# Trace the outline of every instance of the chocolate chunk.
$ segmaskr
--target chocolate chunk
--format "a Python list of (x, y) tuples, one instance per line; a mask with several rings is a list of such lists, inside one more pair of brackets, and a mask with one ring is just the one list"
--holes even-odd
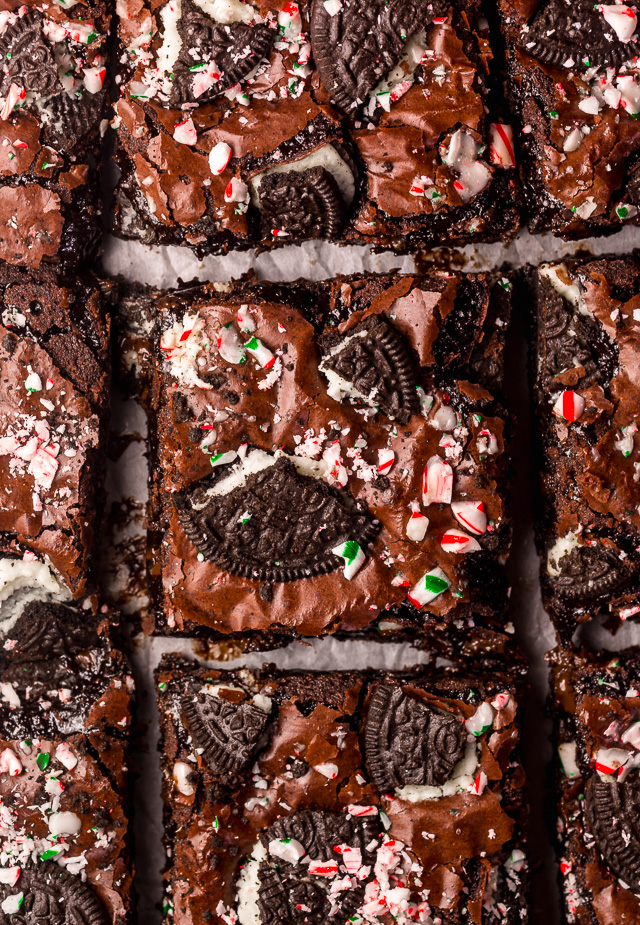
[(204, 693), (185, 696), (182, 701), (182, 707), (187, 725), (197, 747), (203, 749), (203, 756), (213, 770), (222, 774), (239, 774), (251, 760), (268, 722), (268, 714), (250, 702), (232, 703)]
[(261, 229), (264, 237), (270, 237), (275, 230), (286, 233), (291, 240), (335, 238), (340, 234), (345, 220), (345, 207), (342, 195), (334, 176), (322, 167), (314, 167), (301, 171), (275, 172), (262, 177), (260, 186)]
[(342, 339), (327, 338), (324, 345), (325, 354), (320, 365), (320, 371), (331, 370), (352, 387), (357, 394), (356, 398), (381, 411), (388, 416), (405, 424), (420, 409), (417, 389), (418, 383), (414, 367), (403, 339), (384, 318), (378, 315), (373, 315), (351, 329)]
[(320, 76), (334, 103), (345, 114), (352, 114), (355, 107), (365, 102), (368, 95), (385, 75), (397, 64), (407, 43), (415, 32), (426, 27), (446, 5), (438, 0), (372, 0), (366, 3), (356, 0), (343, 0), (341, 9), (332, 16), (325, 3), (316, 1), (313, 5), (310, 28), (315, 60)]
[(0, 884), (0, 902), (4, 903), (7, 898), (20, 892), (24, 895), (19, 909), (14, 913), (6, 913), (0, 910), (0, 925), (12, 923), (30, 923), (42, 925), (108, 925), (109, 919), (102, 904), (89, 886), (81, 880), (56, 864), (44, 861), (36, 867), (22, 867), (18, 885)]
[(634, 892), (640, 892), (640, 837), (638, 829), (638, 817), (640, 813), (640, 782), (636, 776), (621, 783), (614, 781), (604, 781), (594, 774), (587, 783), (585, 789), (585, 811), (591, 833), (604, 860), (613, 873), (619, 878)]
[(568, 601), (585, 602), (614, 591), (623, 585), (626, 579), (623, 569), (617, 563), (614, 554), (600, 546), (580, 546), (573, 549), (559, 560), (560, 575), (554, 580), (555, 593)]
[[(244, 485), (222, 495), (212, 493), (216, 483), (230, 468), (223, 467), (188, 491), (176, 495), (174, 501), (183, 530), (203, 555), (231, 573), (262, 581), (291, 581), (333, 571), (344, 563), (331, 549), (351, 539), (365, 549), (372, 542), (379, 527), (379, 523), (356, 511), (342, 492), (320, 480), (300, 474), (288, 459), (279, 459), (271, 466), (250, 476)], [(251, 514), (248, 520), (242, 515)]]
[(637, 56), (639, 44), (637, 36), (633, 36), (628, 42), (622, 42), (614, 30), (606, 21), (599, 5), (590, 0), (573, 0), (569, 3), (564, 0), (551, 0), (538, 10), (528, 30), (523, 36), (522, 45), (528, 53), (549, 64), (569, 67), (616, 66)]
[(399, 686), (379, 685), (372, 696), (365, 725), (365, 754), (372, 778), (381, 794), (407, 785), (426, 786), (441, 786), (449, 779), (454, 767), (464, 755), (467, 732), (462, 722), (454, 716), (438, 711), (404, 692)]
[[(337, 920), (344, 921), (356, 913), (362, 905), (366, 881), (360, 881), (355, 887), (329, 896), (330, 880), (310, 876), (303, 866), (291, 864), (279, 858), (261, 862), (259, 869), (260, 882), (258, 904), (262, 925), (323, 925), (332, 918), (332, 909)], [(367, 848), (375, 843), (379, 834), (379, 823), (371, 818), (357, 819), (334, 813), (304, 810), (294, 815), (280, 819), (264, 832), (261, 839), (267, 850), (271, 840), (294, 839), (300, 843), (311, 861), (326, 861), (336, 859), (335, 848), (342, 845), (361, 849), (363, 863), (373, 865), (374, 855)], [(372, 870), (368, 879), (372, 879), (374, 875)]]
[(0, 90), (0, 94), (6, 96), (12, 83), (40, 97), (54, 93), (60, 89), (57, 66), (52, 50), (43, 33), (44, 18), (35, 8), (28, 8), (22, 17), (18, 14), (15, 22), (8, 24), (0, 39), (0, 58), (4, 75)]
[[(211, 100), (230, 87), (240, 83), (269, 54), (278, 31), (262, 25), (249, 25), (238, 22), (223, 24), (217, 23), (201, 12), (191, 0), (183, 0), (181, 19), (178, 28), (182, 41), (181, 50), (173, 69), (173, 82), (170, 102), (173, 107), (187, 103), (203, 103)], [(216, 66), (207, 71), (208, 64)]]

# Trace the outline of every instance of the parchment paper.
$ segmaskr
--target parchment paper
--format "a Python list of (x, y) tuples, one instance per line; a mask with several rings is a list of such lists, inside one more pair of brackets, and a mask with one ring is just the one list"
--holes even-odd
[[(551, 752), (549, 737), (551, 725), (544, 712), (548, 683), (544, 654), (555, 644), (551, 624), (541, 605), (532, 523), (532, 480), (528, 404), (526, 376), (526, 334), (515, 305), (514, 332), (507, 364), (508, 389), (519, 424), (514, 452), (514, 542), (509, 567), (512, 589), (510, 614), (517, 640), (530, 662), (531, 695), (526, 705), (522, 740), (525, 765), (530, 781), (531, 825), (528, 849), (532, 878), (532, 925), (556, 925), (560, 920), (560, 902), (556, 882), (556, 866), (549, 836), (555, 825), (553, 795), (544, 789)], [(315, 280), (343, 273), (415, 270), (414, 260), (391, 253), (372, 254), (365, 248), (313, 243), (255, 256), (251, 252), (199, 260), (185, 249), (148, 247), (107, 237), (102, 263), (104, 273), (160, 287), (170, 287), (191, 279), (227, 281), (253, 269), (259, 278), (283, 281), (304, 277)], [(163, 851), (157, 716), (154, 701), (152, 674), (163, 652), (178, 651), (193, 654), (191, 640), (133, 639), (130, 649), (138, 688), (138, 723), (140, 731), (132, 766), (136, 777), (134, 829), (140, 925), (155, 925), (161, 920)], [(112, 450), (107, 482), (108, 508), (117, 513), (107, 534), (103, 559), (104, 580), (108, 598), (130, 614), (147, 605), (145, 594), (122, 598), (135, 570), (143, 568), (140, 555), (144, 545), (144, 509), (146, 494), (145, 418), (137, 403), (120, 399), (117, 381), (114, 385)], [(298, 642), (284, 649), (225, 662), (226, 667), (272, 662), (283, 668), (332, 669), (378, 667), (398, 669), (425, 661), (425, 655), (409, 645), (327, 640)], [(490, 269), (508, 263), (513, 266), (559, 259), (570, 254), (624, 254), (640, 244), (639, 230), (627, 228), (611, 238), (569, 244), (547, 235), (533, 237), (523, 231), (512, 245), (480, 245), (455, 252), (451, 261), (458, 268), (470, 271)], [(592, 645), (614, 649), (640, 641), (640, 626), (627, 623), (614, 639), (600, 627), (590, 626), (581, 636)]]

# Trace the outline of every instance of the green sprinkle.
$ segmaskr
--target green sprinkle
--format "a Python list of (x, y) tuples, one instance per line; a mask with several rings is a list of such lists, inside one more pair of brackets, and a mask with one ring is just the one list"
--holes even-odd
[(87, 43), (88, 45), (92, 43), (98, 36), (96, 32), (91, 32), (87, 38)]
[(428, 574), (425, 577), (425, 583), (424, 585), (425, 589), (431, 593), (439, 594), (446, 590), (449, 586), (449, 582), (446, 580), (436, 575)]
[(55, 848), (53, 849), (47, 849), (44, 853), (40, 855), (40, 860), (45, 861), (55, 857), (60, 853), (61, 848)]
[(219, 830), (219, 821), (217, 816), (216, 816), (213, 823), (213, 827), (216, 832), (216, 834)]
[(167, 685), (167, 683), (166, 682), (162, 682), (158, 685), (160, 690), (163, 691), (166, 689)]
[(44, 771), (48, 766), (50, 762), (50, 753), (38, 753), (36, 760), (37, 764), (41, 771)]
[(46, 162), (43, 162), (41, 169), (44, 170), (51, 166), (49, 162), (45, 161)]

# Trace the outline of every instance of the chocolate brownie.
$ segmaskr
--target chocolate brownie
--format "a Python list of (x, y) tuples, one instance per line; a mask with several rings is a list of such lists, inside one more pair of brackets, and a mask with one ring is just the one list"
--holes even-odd
[(80, 4), (75, 0), (23, 0), (4, 0), (0, 13), (0, 259), (11, 264), (35, 268), (44, 262), (53, 262), (69, 271), (91, 256), (97, 247), (100, 206), (98, 168), (108, 103), (105, 82), (111, 4), (105, 0), (89, 0)]
[(540, 463), (544, 506), (537, 530), (542, 561), (543, 600), (564, 638), (570, 637), (579, 621), (607, 614), (611, 625), (640, 614), (640, 436), (640, 261), (637, 257), (544, 265), (531, 274), (537, 326), (534, 393), (542, 456)]
[(626, 224), (639, 224), (640, 188), (640, 87), (638, 10), (632, 3), (600, 4), (587, 0), (498, 0), (508, 52), (507, 89), (519, 127), (519, 159), (532, 232), (552, 231), (569, 239), (616, 232)]
[(35, 585), (0, 646), (0, 788), (2, 843), (0, 859), (0, 921), (52, 924), (81, 922), (90, 925), (124, 925), (132, 919), (132, 872), (128, 833), (128, 761), (133, 685), (127, 664), (109, 636), (110, 620), (98, 625), (76, 608), (39, 596)]
[(31, 562), (44, 560), (74, 596), (80, 596), (90, 588), (94, 559), (94, 543), (99, 517), (97, 509), (105, 458), (104, 442), (109, 400), (109, 322), (101, 292), (94, 280), (74, 278), (60, 279), (49, 266), (32, 272), (5, 264), (0, 270), (0, 556), (11, 555)]
[(335, 0), (308, 2), (217, 0), (124, 0), (119, 5), (119, 79), (122, 96), (117, 103), (118, 163), (122, 173), (118, 194), (117, 232), (149, 243), (190, 245), (200, 254), (226, 252), (230, 247), (273, 246), (314, 238), (398, 247), (502, 239), (513, 236), (518, 226), (512, 131), (488, 90), (492, 58), (480, 0), (368, 0)]
[(607, 925), (640, 921), (640, 847), (637, 822), (640, 788), (640, 652), (635, 649), (608, 656), (557, 651), (552, 655), (553, 701), (556, 724), (558, 758), (556, 774), (559, 806), (558, 843), (561, 887), (564, 898), (565, 921), (579, 925)]
[(428, 622), (470, 629), (476, 618), (503, 629), (507, 594), (503, 565), (511, 539), (508, 506), (508, 420), (500, 401), (504, 339), (510, 306), (508, 278), (433, 272), (424, 276), (346, 277), (321, 285), (207, 285), (148, 296), (158, 324), (155, 341), (152, 432), (151, 576), (158, 607), (156, 631), (232, 635), (258, 633), (284, 637), (364, 630), (422, 630)]
[(524, 773), (518, 758), (517, 684), (499, 671), (488, 681), (448, 669), (411, 671), (407, 673), (282, 673), (271, 667), (225, 672), (204, 668), (177, 656), (164, 656), (157, 677), (163, 747), (162, 756), (168, 891), (165, 920), (177, 923), (216, 921), (229, 925), (323, 925), (327, 922), (434, 923), (456, 925), (520, 925), (527, 922), (523, 803)]

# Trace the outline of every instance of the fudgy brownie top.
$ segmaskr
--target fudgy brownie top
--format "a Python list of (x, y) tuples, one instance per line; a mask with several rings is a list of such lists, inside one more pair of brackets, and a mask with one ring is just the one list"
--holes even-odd
[(537, 231), (552, 227), (554, 231), (573, 236), (616, 230), (627, 221), (637, 222), (640, 199), (640, 164), (636, 156), (640, 140), (640, 72), (637, 64), (640, 45), (637, 10), (632, 4), (596, 4), (587, 0), (543, 0), (499, 0), (510, 51), (508, 88), (523, 123), (522, 143), (528, 188), (526, 196), (531, 215), (531, 227)]
[(222, 632), (271, 631), (312, 634), (363, 628), (380, 619), (392, 607), (406, 602), (421, 626), (426, 618), (466, 618), (475, 613), (500, 617), (507, 600), (500, 558), (509, 546), (509, 523), (506, 507), (507, 456), (504, 412), (491, 391), (501, 380), (503, 336), (509, 313), (508, 293), (497, 282), (494, 294), (489, 279), (435, 273), (432, 277), (386, 277), (342, 280), (315, 290), (316, 308), (306, 312), (296, 307), (303, 288), (271, 292), (251, 287), (226, 295), (211, 288), (170, 294), (158, 304), (156, 457), (153, 528), (158, 530), (164, 611), (169, 627), (181, 630), (192, 623)]
[(5, 265), (0, 274), (0, 550), (22, 555), (25, 551), (48, 559), (75, 596), (87, 589), (87, 572), (91, 570), (96, 514), (94, 506), (103, 468), (102, 440), (108, 412), (109, 376), (109, 322), (96, 283), (77, 279), (59, 280), (51, 268), (34, 274)]
[(141, 4), (132, 0), (119, 6), (123, 97), (118, 101), (116, 122), (124, 174), (119, 197), (119, 231), (151, 241), (181, 241), (204, 251), (254, 243), (289, 243), (306, 238), (359, 239), (400, 243), (405, 236), (426, 234), (432, 240), (513, 234), (518, 222), (510, 170), (514, 165), (512, 130), (506, 125), (487, 125), (485, 81), (491, 58), (486, 27), (477, 1), (426, 2), (336, 0), (315, 3), (184, 0)]
[(640, 259), (630, 258), (542, 266), (535, 274), (538, 336), (535, 396), (541, 423), (543, 446), (543, 486), (547, 506), (541, 527), (546, 560), (543, 564), (543, 584), (553, 609), (570, 628), (582, 617), (606, 610), (623, 620), (640, 613), (640, 440), (637, 436), (640, 412)]
[(638, 806), (640, 799), (640, 657), (637, 650), (630, 650), (612, 658), (558, 651), (553, 656), (553, 676), (559, 759), (558, 777), (560, 794), (561, 877), (569, 920), (580, 923), (637, 921), (640, 916), (640, 844), (637, 827)]
[(95, 207), (96, 159), (99, 153), (101, 121), (106, 113), (106, 93), (103, 88), (106, 72), (106, 50), (111, 14), (108, 3), (48, 2), (10, 0), (1, 4), (0, 21), (0, 258), (9, 263), (32, 267), (55, 258), (68, 265), (75, 264), (97, 244)]
[(518, 739), (516, 691), (513, 681), (496, 674), (491, 683), (441, 670), (394, 675), (372, 673), (288, 674), (270, 668), (224, 672), (208, 670), (178, 657), (165, 656), (157, 675), (163, 743), (163, 763), (171, 913), (176, 924), (217, 919), (229, 925), (323, 923), (331, 919), (406, 923), (439, 920), (449, 925), (526, 922), (523, 882), (526, 860), (521, 848), (520, 818), (524, 777), (515, 749)]
[(2, 854), (0, 861), (0, 907), (4, 919), (52, 923), (81, 921), (91, 925), (125, 925), (132, 909), (132, 868), (129, 856), (126, 813), (128, 800), (127, 767), (133, 685), (127, 664), (109, 637), (109, 620), (98, 625), (91, 616), (65, 604), (45, 600), (32, 588), (32, 595), (3, 641), (0, 658), (0, 783)]

